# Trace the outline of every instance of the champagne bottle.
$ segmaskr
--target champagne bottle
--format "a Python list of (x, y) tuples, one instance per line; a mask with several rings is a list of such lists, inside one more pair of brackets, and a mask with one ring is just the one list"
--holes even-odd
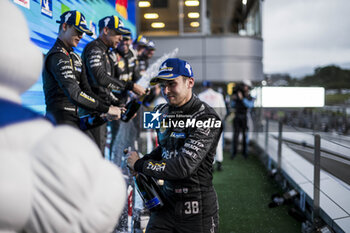
[(144, 98), (149, 94), (150, 90), (149, 87), (147, 90), (146, 88), (146, 93), (138, 98), (135, 98), (129, 101), (125, 106), (126, 110), (123, 114), (122, 112), (121, 119), (122, 121), (127, 122), (134, 116), (140, 107), (142, 103)]
[(144, 98), (142, 103), (145, 107), (149, 107), (152, 102), (155, 98), (156, 96), (155, 91), (155, 87), (151, 87), (148, 95)]
[[(136, 187), (136, 188), (140, 195), (147, 209), (151, 210), (155, 210), (160, 208), (164, 205), (161, 194), (161, 191), (157, 183), (154, 178), (145, 175), (141, 173), (139, 173), (134, 176), (134, 180)], [(125, 148), (123, 152), (126, 154), (130, 151), (130, 148)]]
[(136, 186), (137, 189), (140, 195), (143, 200), (146, 207), (150, 210), (155, 210), (161, 208), (164, 204), (160, 195), (160, 189), (157, 184), (154, 178), (145, 175), (141, 173), (138, 173), (134, 178)]
[(80, 129), (84, 131), (87, 130), (97, 127), (107, 122), (107, 119), (103, 117), (101, 117), (99, 113), (93, 113), (91, 114), (90, 114), (83, 116), (80, 117)]

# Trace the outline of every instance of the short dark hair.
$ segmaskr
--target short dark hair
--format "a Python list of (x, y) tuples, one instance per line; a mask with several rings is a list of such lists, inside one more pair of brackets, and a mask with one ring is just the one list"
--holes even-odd
[[(63, 24), (62, 22), (59, 26), (59, 34), (63, 28)], [(72, 25), (68, 24), (67, 23), (67, 27), (72, 27)]]
[(191, 77), (183, 76), (182, 75), (183, 81), (185, 81)]
[[(123, 35), (119, 32), (117, 32), (117, 31), (112, 29), (108, 27), (105, 28), (109, 28), (107, 29), (111, 30), (117, 34), (118, 35)], [(102, 30), (106, 27), (99, 27), (99, 34), (101, 34)]]
[(62, 22), (59, 26), (59, 34), (61, 32), (63, 25), (63, 24)]

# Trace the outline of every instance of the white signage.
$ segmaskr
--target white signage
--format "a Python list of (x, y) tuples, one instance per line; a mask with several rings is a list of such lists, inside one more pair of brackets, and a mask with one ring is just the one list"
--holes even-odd
[(257, 99), (261, 98), (256, 102), (259, 107), (272, 108), (283, 107), (287, 108), (302, 107), (324, 107), (325, 103), (325, 89), (322, 87), (262, 87), (260, 91), (262, 92), (258, 91)]

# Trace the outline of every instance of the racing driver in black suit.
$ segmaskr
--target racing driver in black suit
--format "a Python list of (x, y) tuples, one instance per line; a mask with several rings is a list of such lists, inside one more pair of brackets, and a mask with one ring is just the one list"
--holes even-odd
[[(121, 104), (121, 100), (116, 97), (113, 92), (121, 92), (131, 90), (137, 94), (141, 95), (145, 94), (145, 89), (139, 85), (133, 82), (120, 80), (115, 75), (114, 64), (115, 62), (113, 56), (116, 54), (111, 53), (111, 48), (115, 49), (121, 40), (123, 34), (129, 34), (131, 31), (124, 27), (122, 20), (116, 16), (108, 16), (99, 20), (99, 37), (86, 45), (82, 54), (82, 58), (87, 69), (87, 75), (88, 81), (94, 93), (95, 93), (101, 98), (111, 103), (116, 103)], [(103, 153), (105, 146), (107, 134), (107, 125), (104, 124), (99, 127), (90, 130), (90, 132)]]
[(78, 107), (102, 113), (107, 113), (107, 119), (120, 119), (121, 109), (115, 106), (111, 106), (92, 92), (87, 79), (84, 65), (81, 58), (73, 51), (73, 47), (77, 46), (84, 33), (91, 35), (93, 33), (87, 28), (84, 15), (77, 11), (68, 11), (61, 15), (60, 20), (59, 34), (55, 43), (46, 56), (45, 59), (43, 74), (43, 87), (45, 96), (46, 108), (47, 113), (53, 116), (58, 124), (67, 124), (80, 129), (80, 120), (78, 114)]
[(192, 68), (187, 62), (176, 58), (171, 58), (162, 63), (158, 75), (151, 80), (151, 84), (161, 83), (162, 92), (168, 103), (156, 107), (153, 116), (162, 122), (162, 116), (166, 124), (161, 125), (157, 132), (159, 146), (150, 153), (140, 159), (136, 152), (130, 152), (128, 159), (128, 165), (133, 171), (164, 180), (162, 191), (166, 204), (158, 210), (151, 211), (151, 216), (145, 232), (150, 233), (162, 232), (201, 233), (212, 233), (218, 232), (218, 204), (216, 192), (212, 184), (213, 162), (217, 145), (222, 129), (220, 118), (213, 109), (193, 95), (192, 90), (194, 83)]

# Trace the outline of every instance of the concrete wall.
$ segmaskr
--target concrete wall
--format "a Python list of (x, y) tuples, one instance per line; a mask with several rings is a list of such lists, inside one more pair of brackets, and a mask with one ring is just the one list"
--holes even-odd
[(215, 82), (226, 82), (246, 80), (257, 81), (263, 79), (262, 51), (263, 47), (263, 41), (257, 38), (236, 36), (232, 35), (233, 36), (223, 36), (219, 37), (215, 36), (202, 36), (180, 37), (148, 37), (155, 42), (157, 49), (153, 60), (154, 60), (178, 47), (179, 49), (178, 57), (187, 61), (192, 65), (196, 80), (209, 80)]

